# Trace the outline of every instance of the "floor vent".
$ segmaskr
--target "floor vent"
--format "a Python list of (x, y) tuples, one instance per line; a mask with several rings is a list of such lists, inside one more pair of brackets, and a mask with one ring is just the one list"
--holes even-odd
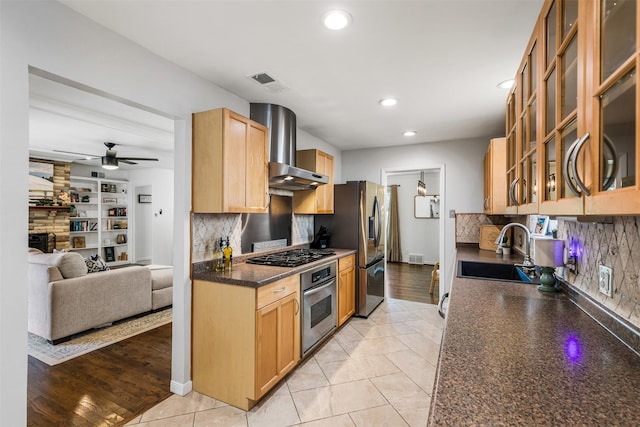
[(410, 253), (409, 256), (409, 264), (420, 264), (420, 265), (424, 264), (424, 255), (422, 254), (415, 254)]

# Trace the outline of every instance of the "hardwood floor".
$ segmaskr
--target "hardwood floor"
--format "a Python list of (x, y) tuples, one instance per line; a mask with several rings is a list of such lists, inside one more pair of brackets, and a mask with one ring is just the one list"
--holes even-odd
[(438, 282), (436, 284), (433, 295), (428, 294), (431, 282), (431, 273), (433, 270), (433, 265), (419, 265), (404, 263), (396, 263), (388, 262), (386, 267), (387, 281), (387, 296), (394, 298), (424, 303), (434, 304), (438, 304), (439, 300)]
[(55, 366), (49, 366), (30, 356), (28, 361), (27, 408), (28, 426), (111, 426), (122, 425), (170, 396), (171, 358), (171, 323)]
[[(27, 417), (29, 426), (110, 426), (123, 425), (170, 396), (171, 356), (171, 323), (55, 366), (49, 366), (29, 356), (27, 393), (28, 401)], [(432, 304), (438, 304), (438, 286), (433, 295), (429, 295), (432, 265), (412, 265), (404, 263), (387, 263), (388, 287), (385, 293), (388, 297)]]

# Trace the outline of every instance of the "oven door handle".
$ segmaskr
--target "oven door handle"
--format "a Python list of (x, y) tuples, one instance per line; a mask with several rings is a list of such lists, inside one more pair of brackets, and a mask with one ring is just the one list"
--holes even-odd
[(335, 284), (335, 278), (334, 278), (324, 284), (320, 285), (319, 286), (303, 292), (304, 296), (305, 297), (310, 296), (323, 290), (326, 288)]

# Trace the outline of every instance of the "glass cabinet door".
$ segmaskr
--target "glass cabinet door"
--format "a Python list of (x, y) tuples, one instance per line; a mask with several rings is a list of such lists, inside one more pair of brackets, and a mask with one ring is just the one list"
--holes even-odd
[(595, 40), (599, 47), (594, 54), (592, 69), (593, 77), (587, 84), (591, 91), (589, 95), (590, 105), (594, 120), (592, 126), (592, 175), (591, 196), (585, 200), (587, 214), (638, 214), (640, 210), (640, 188), (637, 180), (638, 166), (638, 98), (637, 71), (640, 59), (637, 43), (638, 33), (637, 19), (638, 7), (636, 0), (594, 0), (593, 12), (595, 16), (591, 21), (597, 26), (593, 30)]
[[(540, 104), (538, 100), (538, 84), (539, 72), (537, 38), (537, 30), (534, 30), (525, 55), (520, 66), (517, 78), (517, 89), (508, 101), (508, 107), (507, 142), (509, 147), (507, 176), (509, 185), (508, 192), (507, 213), (516, 213), (521, 214), (536, 213), (538, 208), (537, 177), (537, 155), (538, 121)], [(516, 111), (509, 110), (513, 104)], [(513, 115), (512, 120), (508, 118)]]
[(507, 99), (506, 113), (506, 135), (507, 163), (506, 168), (507, 178), (506, 182), (508, 187), (507, 189), (506, 213), (513, 214), (517, 213), (517, 209), (518, 203), (515, 197), (515, 192), (514, 188), (517, 183), (517, 175), (516, 171), (517, 167), (518, 150), (516, 133), (517, 129), (516, 96), (517, 86), (514, 86), (511, 91)]
[(579, 143), (578, 138), (584, 135), (587, 127), (583, 108), (579, 107), (581, 73), (580, 71), (583, 59), (580, 54), (581, 44), (580, 33), (579, 7), (585, 7), (577, 0), (558, 0), (549, 3), (543, 20), (544, 48), (546, 60), (542, 83), (545, 101), (541, 127), (544, 131), (543, 142), (543, 152), (540, 160), (544, 165), (539, 182), (544, 183), (545, 191), (540, 193), (539, 212), (549, 214), (582, 214), (584, 209), (582, 192), (576, 183), (577, 175), (583, 174), (588, 170), (587, 163), (588, 156), (584, 155), (588, 137)]

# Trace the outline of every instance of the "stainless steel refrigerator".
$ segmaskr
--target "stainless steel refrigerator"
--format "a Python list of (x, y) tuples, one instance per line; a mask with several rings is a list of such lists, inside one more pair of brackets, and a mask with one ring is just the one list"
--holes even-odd
[(334, 215), (315, 215), (315, 229), (325, 226), (330, 234), (330, 246), (334, 248), (357, 249), (356, 300), (356, 316), (367, 317), (384, 299), (384, 246), (385, 218), (384, 187), (375, 183), (366, 181), (350, 181), (345, 184), (334, 185)]

